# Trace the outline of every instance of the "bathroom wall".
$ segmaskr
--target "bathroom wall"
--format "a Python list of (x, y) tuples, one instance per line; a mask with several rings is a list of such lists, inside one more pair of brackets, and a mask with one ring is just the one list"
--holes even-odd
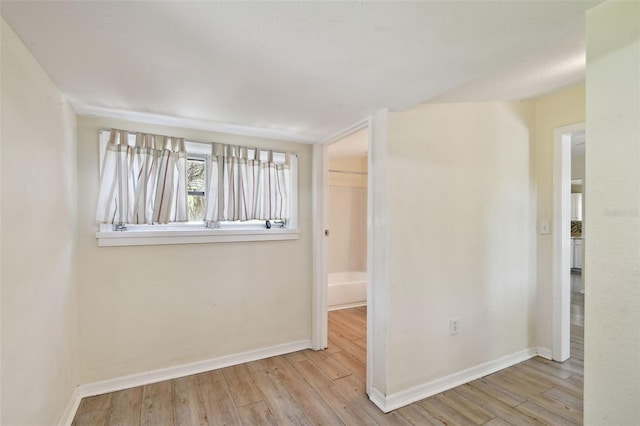
[[(328, 272), (366, 271), (366, 263), (367, 176), (363, 175), (329, 172), (329, 211)], [(366, 172), (367, 168), (367, 156), (345, 158), (329, 158), (329, 170), (342, 170)]]

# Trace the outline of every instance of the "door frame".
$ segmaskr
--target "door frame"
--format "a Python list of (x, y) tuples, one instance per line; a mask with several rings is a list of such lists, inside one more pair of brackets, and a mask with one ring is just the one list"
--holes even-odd
[[(327, 276), (328, 272), (327, 257), (327, 240), (325, 236), (325, 231), (328, 227), (328, 146), (362, 129), (368, 128), (368, 158), (367, 217), (367, 301), (371, 294), (371, 275), (369, 264), (372, 251), (371, 224), (372, 180), (371, 168), (372, 126), (372, 117), (370, 116), (339, 132), (313, 145), (313, 168), (312, 172), (313, 200), (313, 270), (312, 313), (312, 333), (311, 346), (313, 350), (321, 350), (327, 348), (328, 332)], [(367, 341), (370, 341), (372, 311), (368, 306), (367, 325)], [(370, 378), (371, 354), (368, 349), (367, 354), (367, 388), (371, 382)]]
[(583, 122), (554, 129), (553, 176), (552, 229), (552, 346), (552, 359), (559, 362), (563, 362), (570, 357), (570, 312), (571, 304), (570, 261), (570, 249), (571, 171), (571, 134), (586, 129), (586, 124)]

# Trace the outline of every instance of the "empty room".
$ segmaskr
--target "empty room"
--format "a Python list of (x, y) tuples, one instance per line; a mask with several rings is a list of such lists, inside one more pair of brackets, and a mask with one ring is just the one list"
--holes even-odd
[(0, 192), (0, 424), (5, 425), (114, 425), (403, 424), (495, 425), (546, 424), (627, 425), (640, 423), (640, 92), (640, 3), (635, 1), (428, 1), (411, 2), (147, 1), (1, 1)]

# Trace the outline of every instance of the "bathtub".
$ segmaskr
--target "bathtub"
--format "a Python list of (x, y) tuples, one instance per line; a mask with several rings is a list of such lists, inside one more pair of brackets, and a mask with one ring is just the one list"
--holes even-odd
[(366, 272), (356, 271), (350, 272), (328, 273), (328, 310), (334, 310), (366, 305), (367, 295), (367, 276)]

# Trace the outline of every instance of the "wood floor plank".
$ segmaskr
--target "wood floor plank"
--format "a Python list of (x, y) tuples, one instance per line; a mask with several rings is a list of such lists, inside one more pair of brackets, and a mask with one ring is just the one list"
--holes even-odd
[(381, 425), (387, 425), (408, 426), (412, 423), (397, 413), (393, 412), (385, 414), (376, 406), (369, 399), (366, 394), (364, 384), (352, 376), (348, 376), (334, 381), (345, 397), (364, 411), (377, 423)]
[(428, 398), (417, 402), (421, 406), (431, 414), (447, 425), (471, 425), (476, 424), (468, 418), (440, 400), (436, 398)]
[(553, 399), (567, 407), (572, 408), (579, 412), (583, 412), (583, 400), (581, 397), (577, 397), (558, 388), (552, 388), (543, 394), (548, 398)]
[(515, 408), (528, 416), (533, 418), (544, 424), (551, 425), (576, 425), (581, 424), (566, 419), (542, 407), (531, 401), (527, 401)]
[(271, 369), (257, 371), (252, 373), (253, 381), (264, 396), (264, 400), (278, 423), (280, 424), (311, 425), (305, 416), (294, 400)]
[(542, 394), (529, 389), (523, 382), (519, 382), (517, 377), (512, 376), (510, 377), (500, 376), (496, 379), (500, 384), (502, 386), (519, 395), (523, 396), (527, 401), (532, 402), (548, 411), (566, 419), (571, 422), (576, 423), (582, 423), (582, 413), (572, 407), (564, 405), (562, 402), (546, 397)]
[(255, 385), (245, 364), (241, 364), (222, 369), (223, 375), (226, 381), (236, 406), (238, 407), (263, 400), (263, 396), (262, 395)]
[(539, 380), (544, 381), (552, 385), (553, 387), (561, 389), (566, 392), (573, 394), (577, 397), (582, 398), (583, 394), (583, 389), (582, 384), (577, 385), (568, 381), (570, 379), (561, 379), (557, 377), (522, 364), (512, 367), (512, 370), (522, 371), (522, 373)]
[(520, 398), (525, 401), (529, 399), (532, 394), (528, 390), (522, 383), (516, 382), (510, 377), (498, 374), (492, 374), (484, 378), (487, 382), (492, 384), (503, 389), (507, 392), (511, 394)]
[[(304, 412), (307, 418), (312, 424), (319, 425), (338, 425), (343, 423), (329, 406), (304, 379), (293, 366), (285, 357), (275, 357), (269, 360), (269, 364), (275, 374), (296, 403)], [(308, 360), (305, 356), (303, 360)]]
[(82, 399), (77, 411), (80, 414), (94, 411), (103, 410), (108, 410), (110, 406), (112, 398), (113, 393), (104, 394), (85, 398)]
[(221, 381), (225, 380), (223, 375), (220, 369), (216, 369), (218, 370), (214, 370), (202, 373), (196, 375), (200, 384), (214, 384)]
[(528, 391), (540, 392), (544, 392), (554, 386), (551, 383), (539, 380), (532, 376), (525, 374), (521, 371), (517, 369), (509, 369), (496, 373), (496, 376), (503, 376), (508, 378), (516, 382), (521, 384), (526, 387)]
[[(350, 313), (350, 309), (343, 310), (338, 310), (330, 312), (328, 316), (329, 321), (332, 321), (340, 326), (342, 331), (347, 331), (355, 333), (354, 339), (358, 339), (360, 335), (366, 334), (366, 318), (361, 318), (356, 314)], [(344, 336), (350, 338), (345, 333)]]
[(274, 417), (264, 401), (254, 402), (238, 408), (239, 415), (242, 422), (245, 426), (260, 425), (265, 425), (278, 426), (279, 424)]
[(348, 401), (338, 389), (335, 383), (325, 375), (314, 367), (310, 360), (306, 360), (293, 364), (293, 366), (318, 394), (331, 408), (342, 421), (348, 425), (357, 425), (376, 424), (362, 409)]
[(359, 339), (352, 342), (359, 347), (366, 351), (367, 347), (366, 339)]
[(560, 401), (545, 397), (544, 395), (529, 388), (525, 382), (521, 381), (516, 376), (507, 376), (504, 374), (495, 374), (488, 377), (496, 382), (498, 385), (507, 389), (511, 392), (522, 397), (528, 401), (534, 403), (538, 406), (563, 418), (572, 423), (582, 423), (582, 412), (564, 404)]
[(352, 355), (343, 351), (334, 353), (330, 354), (330, 357), (338, 363), (338, 365), (342, 365), (348, 372), (358, 378), (361, 382), (366, 383), (366, 365), (357, 359)]
[(441, 426), (445, 425), (445, 424), (416, 403), (414, 403), (407, 406), (401, 408), (396, 411), (411, 423), (413, 426)]
[(304, 355), (314, 364), (330, 378), (333, 380), (341, 378), (351, 374), (348, 370), (343, 367), (325, 351), (318, 351), (308, 350), (304, 351)]
[(366, 348), (363, 348), (342, 336), (338, 334), (332, 334), (329, 338), (329, 344), (337, 347), (344, 351), (348, 352), (361, 362), (366, 363)]
[(288, 361), (293, 363), (306, 360), (307, 358), (303, 353), (303, 351), (299, 351), (297, 352), (290, 353), (286, 355), (285, 356), (285, 357)]
[(506, 390), (500, 387), (495, 385), (487, 380), (487, 377), (485, 377), (471, 382), (468, 384), (489, 395), (493, 398), (506, 404), (513, 407), (522, 403), (526, 400), (519, 396), (512, 394)]
[(105, 424), (111, 426), (119, 425), (126, 426), (139, 424), (142, 404), (143, 388), (141, 387), (137, 387), (133, 388), (127, 389), (113, 393), (108, 416)]
[(175, 425), (185, 426), (192, 425), (205, 426), (209, 425), (208, 421), (206, 411), (198, 377), (194, 375), (183, 377), (172, 380), (173, 390), (174, 420)]
[(492, 419), (483, 424), (483, 426), (512, 426), (512, 424), (498, 417), (496, 417)]
[(496, 416), (501, 418), (513, 424), (533, 426), (539, 426), (541, 423), (531, 418), (524, 416), (513, 407), (498, 399), (469, 384), (465, 384), (454, 389), (454, 392), (458, 393), (470, 401)]
[(160, 382), (143, 386), (143, 397), (140, 424), (145, 426), (164, 425), (170, 426), (174, 425), (174, 410), (171, 380)]
[(440, 400), (452, 408), (472, 421), (476, 424), (482, 424), (495, 417), (495, 415), (487, 411), (480, 406), (470, 401), (460, 394), (453, 391), (446, 391), (436, 396), (436, 398)]
[(572, 375), (572, 376), (564, 380), (567, 382), (572, 384), (573, 385), (578, 386), (584, 389), (584, 381), (583, 376), (579, 375)]
[(346, 318), (348, 318), (348, 322), (357, 326), (362, 329), (363, 332), (366, 332), (366, 322), (367, 324), (366, 312), (363, 313), (357, 309), (344, 309), (336, 311), (337, 312), (345, 315)]
[(330, 316), (328, 320), (328, 324), (331, 328), (333, 334), (338, 334), (343, 337), (350, 341), (359, 339), (362, 335), (362, 333), (356, 330), (354, 330), (350, 327), (332, 316)]
[(103, 409), (101, 410), (95, 410), (87, 412), (81, 413), (77, 413), (71, 426), (100, 426), (105, 425), (109, 411), (108, 409)]
[(213, 383), (201, 383), (200, 386), (207, 415), (208, 422), (210, 426), (221, 425), (240, 425), (241, 423), (239, 416), (226, 382), (224, 380)]
[(543, 369), (544, 370), (563, 379), (565, 379), (576, 373), (575, 369), (573, 369), (560, 363), (552, 361), (539, 357), (535, 357), (531, 359), (524, 362), (525, 365), (529, 365), (535, 368)]
[(249, 372), (264, 370), (269, 369), (269, 366), (266, 359), (262, 359), (260, 360), (253, 361), (245, 364)]

